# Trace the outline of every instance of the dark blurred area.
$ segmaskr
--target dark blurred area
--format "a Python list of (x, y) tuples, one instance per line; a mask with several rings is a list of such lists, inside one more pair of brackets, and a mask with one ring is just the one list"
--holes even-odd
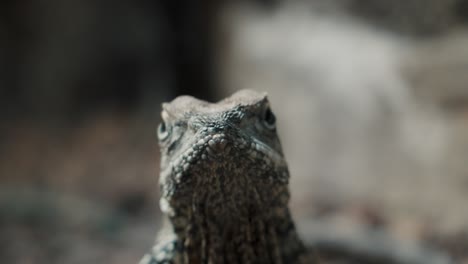
[(185, 92), (204, 97), (213, 98), (214, 82), (213, 52), (216, 9), (220, 5), (208, 2), (150, 1), (48, 1), (44, 2), (32, 1), (1, 1), (2, 47), (2, 114), (7, 117), (16, 116), (29, 116), (66, 118), (91, 112), (97, 109), (110, 108), (132, 110), (140, 106), (141, 102), (151, 101), (162, 96), (166, 98)]
[[(182, 94), (187, 94), (210, 101), (219, 100), (237, 88), (263, 87), (269, 83), (254, 71), (248, 76), (230, 66), (230, 62), (242, 57), (236, 53), (234, 27), (242, 28), (246, 20), (231, 15), (239, 11), (256, 10), (247, 16), (267, 16), (282, 12), (288, 1), (272, 0), (219, 1), (123, 0), (77, 1), (73, 0), (21, 1), (5, 0), (0, 2), (0, 214), (0, 263), (135, 263), (151, 245), (159, 225), (158, 192), (157, 180), (159, 156), (155, 134), (161, 103)], [(408, 83), (408, 93), (418, 99), (415, 104), (428, 104), (443, 126), (456, 115), (459, 136), (463, 137), (468, 121), (468, 78), (458, 78), (468, 76), (468, 60), (452, 62), (451, 58), (465, 58), (468, 51), (461, 43), (456, 50), (443, 38), (455, 32), (464, 37), (468, 20), (468, 0), (428, 1), (341, 0), (326, 1), (296, 1), (312, 13), (334, 18), (349, 17), (368, 27), (412, 46), (410, 59), (404, 62), (402, 75)], [(443, 232), (429, 232), (425, 220), (411, 220), (395, 229), (429, 240), (452, 253), (461, 261), (468, 261), (468, 242), (467, 230), (450, 230), (450, 236), (438, 235)], [(301, 212), (308, 216), (349, 206), (323, 197), (315, 203), (309, 202), (310, 194), (291, 188), (297, 198), (292, 208), (310, 208)], [(371, 203), (366, 198), (353, 208), (365, 215), (392, 215), (394, 211), (374, 212), (375, 205), (363, 208)], [(294, 94), (289, 81), (279, 89), (268, 90), (273, 101)], [(304, 91), (297, 104), (306, 107), (321, 96)], [(391, 122), (383, 118), (377, 130), (383, 142)], [(301, 117), (294, 114), (287, 116), (286, 106), (278, 104), (276, 110), (285, 121)], [(463, 168), (455, 172), (463, 181), (467, 193), (468, 171)], [(283, 145), (290, 145), (288, 127), (282, 127)], [(459, 52), (442, 58), (438, 48)], [(246, 59), (239, 67), (247, 72), (252, 66)], [(453, 218), (463, 221), (468, 214), (468, 210)], [(289, 156), (292, 164), (301, 164), (293, 153)], [(458, 153), (467, 153), (461, 144), (455, 143)], [(437, 222), (437, 217), (430, 215), (427, 222)], [(378, 106), (386, 99), (376, 95)], [(333, 105), (323, 111), (328, 113), (336, 110)], [(334, 120), (323, 115), (330, 127)], [(346, 95), (337, 94), (340, 99), (349, 102)], [(464, 196), (459, 196), (456, 204), (463, 204)], [(338, 198), (346, 200), (350, 197), (338, 193)], [(436, 81), (424, 76), (440, 76)], [(297, 165), (297, 172), (308, 170)], [(390, 106), (388, 112), (399, 112)], [(314, 88), (307, 83), (305, 90)], [(309, 72), (307, 66), (299, 71)], [(359, 97), (359, 91), (350, 92)], [(361, 109), (359, 103), (352, 109)]]

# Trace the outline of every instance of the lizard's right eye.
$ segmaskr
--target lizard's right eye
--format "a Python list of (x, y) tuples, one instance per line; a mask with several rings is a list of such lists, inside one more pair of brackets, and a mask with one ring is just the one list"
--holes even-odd
[(159, 140), (163, 141), (164, 140), (168, 138), (170, 133), (170, 126), (169, 128), (165, 121), (162, 121), (159, 126), (158, 129), (158, 136)]

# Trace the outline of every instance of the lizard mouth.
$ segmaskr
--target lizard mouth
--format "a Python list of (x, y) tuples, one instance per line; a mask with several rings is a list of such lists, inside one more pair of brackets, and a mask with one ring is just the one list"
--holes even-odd
[(200, 134), (192, 139), (192, 144), (172, 162), (171, 173), (166, 176), (163, 185), (163, 196), (161, 209), (166, 212), (173, 210), (186, 211), (182, 214), (189, 216), (189, 211), (194, 210), (199, 212), (206, 217), (226, 224), (235, 221), (240, 217), (248, 217), (259, 204), (264, 204), (268, 207), (271, 201), (277, 199), (271, 190), (274, 190), (288, 185), (289, 173), (285, 161), (281, 154), (272, 149), (262, 142), (251, 136), (240, 133), (234, 134), (212, 133), (210, 134)]
[(200, 134), (194, 137), (194, 139), (188, 147), (182, 151), (172, 163), (171, 171), (176, 180), (186, 174), (194, 167), (204, 164), (204, 166), (218, 166), (222, 163), (229, 163), (233, 164), (240, 163), (241, 160), (253, 166), (258, 165), (262, 165), (265, 167), (287, 167), (286, 161), (282, 155), (257, 138), (238, 132), (236, 136), (224, 133)]
[(283, 185), (288, 183), (289, 179), (289, 173), (286, 162), (282, 155), (261, 141), (252, 136), (239, 131), (232, 130), (227, 133), (207, 133), (203, 130), (194, 135), (187, 148), (181, 151), (166, 170), (161, 172), (160, 183), (162, 195), (170, 200), (175, 197), (184, 197), (198, 188), (202, 188), (205, 192), (210, 192), (221, 184), (244, 185), (239, 183), (239, 178), (247, 178), (251, 185), (264, 184), (278, 184)]

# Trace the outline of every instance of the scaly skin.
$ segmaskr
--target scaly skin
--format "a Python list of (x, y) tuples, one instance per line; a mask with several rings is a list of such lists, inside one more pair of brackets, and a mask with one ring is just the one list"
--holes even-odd
[(159, 204), (169, 220), (169, 227), (165, 229), (166, 234), (159, 236), (157, 245), (140, 263), (297, 263), (303, 260), (306, 250), (296, 233), (288, 208), (289, 194), (288, 185), (289, 173), (276, 131), (274, 115), (271, 111), (265, 94), (244, 90), (216, 104), (212, 104), (186, 96), (176, 98), (173, 102), (163, 105), (163, 122), (159, 128), (159, 135), (162, 158), (161, 163), (160, 185), (162, 196)]

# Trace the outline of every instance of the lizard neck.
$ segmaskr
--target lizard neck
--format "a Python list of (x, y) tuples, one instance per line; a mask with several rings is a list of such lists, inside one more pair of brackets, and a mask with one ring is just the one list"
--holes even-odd
[(171, 219), (174, 230), (175, 243), (177, 250), (175, 257), (175, 263), (294, 263), (301, 263), (306, 254), (306, 248), (298, 236), (288, 208), (276, 208), (274, 214), (264, 218), (257, 214), (245, 221), (238, 221), (238, 219), (215, 218), (211, 217), (205, 218), (199, 216), (191, 218), (188, 223), (184, 223), (185, 228), (178, 228), (178, 224), (182, 224), (183, 220), (174, 218)]
[[(175, 263), (298, 263), (307, 251), (298, 236), (288, 206), (290, 196), (288, 186), (289, 173), (284, 161), (278, 153), (263, 145), (252, 143), (250, 151), (238, 151), (231, 155), (222, 152), (217, 156), (209, 156), (206, 162), (199, 161), (190, 163), (189, 158), (173, 161), (177, 164), (184, 163), (166, 175), (162, 175), (163, 182), (162, 187), (161, 209), (168, 215), (176, 241)], [(213, 139), (212, 146), (216, 144)]]

